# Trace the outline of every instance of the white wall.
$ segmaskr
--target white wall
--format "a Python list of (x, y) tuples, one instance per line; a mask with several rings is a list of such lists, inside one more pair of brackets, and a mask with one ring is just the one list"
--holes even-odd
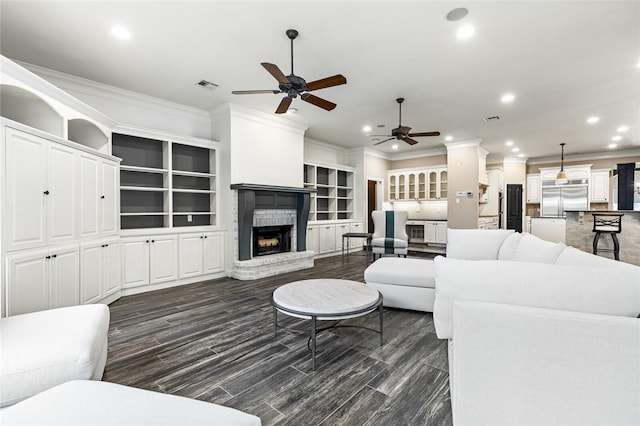
[(303, 187), (304, 137), (305, 128), (283, 118), (271, 116), (258, 111), (230, 104), (230, 151), (231, 183), (244, 183), (299, 187)]

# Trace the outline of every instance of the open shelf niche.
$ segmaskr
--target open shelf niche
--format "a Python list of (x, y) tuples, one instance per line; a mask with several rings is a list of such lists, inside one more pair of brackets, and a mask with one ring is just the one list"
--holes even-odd
[(311, 164), (304, 164), (303, 168), (304, 180), (304, 187), (312, 189), (316, 189), (318, 193), (312, 194), (309, 221), (342, 220), (354, 220), (354, 173), (353, 169), (342, 167), (335, 167)]

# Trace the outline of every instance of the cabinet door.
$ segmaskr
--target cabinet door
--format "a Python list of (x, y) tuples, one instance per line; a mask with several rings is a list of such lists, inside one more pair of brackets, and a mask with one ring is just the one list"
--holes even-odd
[(437, 241), (436, 230), (436, 222), (426, 221), (425, 224), (425, 235), (424, 239), (426, 243), (436, 243)]
[(79, 181), (80, 193), (79, 226), (80, 224), (79, 236), (98, 236), (99, 232), (99, 222), (98, 217), (100, 204), (99, 171), (100, 160), (96, 157), (82, 153), (79, 157), (80, 183)]
[(123, 287), (131, 287), (149, 284), (150, 280), (149, 269), (149, 263), (150, 241), (149, 237), (143, 237), (141, 238), (124, 238), (121, 240), (122, 260), (121, 264), (122, 268), (122, 283)]
[(207, 274), (223, 271), (225, 266), (225, 256), (224, 233), (204, 233), (204, 273)]
[(178, 276), (177, 236), (152, 236), (151, 240), (149, 257), (150, 277), (150, 282), (155, 283), (176, 280)]
[(395, 200), (398, 198), (397, 189), (397, 183), (398, 177), (395, 175), (389, 175), (389, 200)]
[(203, 274), (203, 260), (204, 234), (186, 234), (184, 235), (180, 235), (179, 240), (180, 259), (179, 266), (179, 274), (180, 278), (184, 278), (201, 275)]
[[(365, 243), (366, 245), (366, 240), (365, 240), (358, 238), (351, 238), (349, 244), (351, 249), (352, 248), (362, 248)], [(351, 223), (349, 226), (349, 232), (356, 233), (361, 233), (365, 232), (363, 228), (364, 228), (362, 223)]]
[(319, 253), (326, 253), (336, 251), (335, 226), (336, 225), (321, 225), (318, 227), (319, 233)]
[(540, 175), (528, 175), (527, 178), (527, 203), (540, 203)]
[(398, 197), (396, 197), (400, 200), (406, 200), (407, 198), (407, 187), (406, 180), (407, 182), (407, 177), (405, 174), (401, 174), (397, 176), (398, 182)]
[(118, 177), (116, 164), (112, 162), (103, 160), (101, 164), (101, 182), (102, 190), (100, 196), (101, 207), (100, 210), (100, 231), (104, 234), (116, 233), (118, 229), (118, 205), (117, 200), (118, 194), (117, 190), (118, 186)]
[(609, 171), (599, 172), (592, 172), (591, 177), (591, 202), (608, 202), (609, 194)]
[(319, 245), (318, 232), (318, 226), (308, 226), (306, 234), (306, 250), (311, 251), (318, 253), (319, 249), (318, 243)]
[[(350, 232), (350, 228), (349, 224), (336, 224), (335, 227), (335, 249), (341, 249), (343, 241), (342, 235), (346, 233)], [(346, 240), (345, 243), (346, 245)]]
[(48, 279), (50, 258), (47, 260), (48, 252), (43, 251), (23, 255), (11, 256), (7, 258), (8, 273), (7, 276), (7, 314), (8, 316), (44, 310), (49, 308), (49, 286)]
[(80, 297), (80, 290), (79, 269), (80, 265), (79, 257), (79, 251), (77, 246), (74, 246), (66, 248), (52, 251), (50, 262), (50, 285), (49, 283), (51, 301), (50, 308), (55, 308), (78, 305)]
[(437, 177), (438, 179), (437, 186), (438, 190), (438, 194), (437, 199), (447, 199), (448, 195), (448, 174), (447, 170), (440, 170)]
[(76, 237), (77, 194), (76, 161), (77, 155), (75, 149), (50, 142), (48, 149), (48, 180), (47, 189), (49, 193), (46, 198), (47, 202), (47, 215), (48, 219), (47, 226), (48, 243), (52, 244), (73, 241)]
[(446, 244), (447, 240), (446, 238), (447, 236), (447, 222), (436, 222), (434, 226), (435, 230), (435, 242), (437, 243)]
[(102, 248), (103, 280), (103, 292), (105, 297), (115, 293), (121, 288), (121, 266), (120, 245), (118, 240), (109, 240), (104, 242), (104, 247)]
[(98, 243), (82, 244), (80, 248), (81, 254), (81, 303), (85, 304), (90, 303), (94, 303), (100, 300), (104, 297), (103, 288), (103, 249), (102, 244)]
[(6, 228), (2, 231), (6, 234), (7, 250), (13, 250), (41, 246), (46, 243), (46, 196), (46, 150), (48, 141), (39, 137), (7, 127), (5, 129), (6, 201), (4, 209)]

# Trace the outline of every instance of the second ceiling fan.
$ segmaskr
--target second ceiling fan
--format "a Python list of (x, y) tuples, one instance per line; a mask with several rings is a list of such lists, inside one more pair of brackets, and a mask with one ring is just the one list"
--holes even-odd
[(294, 74), (293, 65), (293, 40), (298, 36), (298, 32), (294, 29), (290, 29), (285, 32), (287, 36), (291, 41), (291, 74), (287, 76), (274, 64), (264, 62), (260, 64), (279, 82), (279, 90), (255, 90), (233, 91), (231, 93), (236, 95), (253, 94), (274, 94), (285, 93), (286, 95), (281, 101), (274, 113), (281, 114), (286, 112), (294, 98), (299, 95), (302, 100), (328, 111), (333, 110), (336, 106), (336, 104), (316, 96), (308, 92), (331, 87), (339, 85), (346, 84), (347, 80), (343, 75), (339, 74), (307, 83), (303, 78)]
[(416, 137), (421, 137), (440, 136), (440, 131), (426, 132), (419, 132), (409, 133), (411, 128), (406, 126), (402, 126), (401, 122), (402, 118), (401, 113), (401, 106), (404, 101), (404, 98), (397, 98), (396, 101), (399, 105), (399, 122), (398, 127), (392, 130), (390, 135), (371, 135), (374, 136), (387, 136), (388, 138), (379, 142), (378, 142), (373, 145), (378, 145), (393, 139), (401, 140), (405, 142), (410, 145), (414, 145), (419, 142), (411, 138)]

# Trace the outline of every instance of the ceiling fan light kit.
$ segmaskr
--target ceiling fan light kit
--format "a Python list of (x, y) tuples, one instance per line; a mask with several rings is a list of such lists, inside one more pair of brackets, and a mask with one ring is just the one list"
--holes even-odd
[(264, 62), (260, 64), (279, 82), (278, 90), (256, 90), (232, 91), (232, 94), (238, 95), (251, 94), (274, 94), (285, 93), (286, 95), (281, 101), (274, 113), (279, 114), (286, 113), (294, 98), (299, 96), (304, 101), (331, 112), (337, 105), (334, 103), (314, 95), (308, 92), (336, 86), (346, 84), (347, 80), (343, 75), (339, 74), (307, 83), (303, 78), (294, 74), (293, 59), (293, 42), (299, 34), (297, 30), (293, 29), (289, 29), (285, 32), (291, 43), (291, 73), (286, 77), (276, 64)]
[(392, 130), (390, 135), (377, 135), (386, 137), (388, 138), (373, 144), (378, 145), (393, 139), (401, 140), (410, 145), (414, 145), (419, 142), (412, 138), (417, 137), (421, 137), (440, 136), (440, 131), (428, 132), (424, 132), (408, 133), (411, 131), (411, 127), (404, 126), (401, 124), (402, 120), (402, 104), (405, 99), (403, 98), (397, 98), (396, 101), (399, 105), (399, 122), (398, 127)]

